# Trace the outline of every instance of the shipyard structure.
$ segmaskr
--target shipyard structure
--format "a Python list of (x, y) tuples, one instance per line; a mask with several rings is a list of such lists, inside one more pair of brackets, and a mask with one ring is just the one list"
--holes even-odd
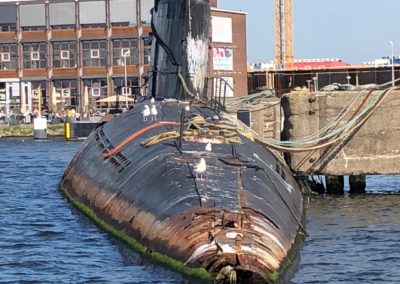
[[(113, 107), (113, 103), (100, 103), (99, 100), (116, 95), (124, 95), (129, 98), (146, 94), (148, 86), (149, 76), (150, 47), (152, 40), (150, 11), (154, 4), (154, 0), (46, 1), (1, 1), (0, 6), (0, 109), (6, 113), (13, 113), (45, 109), (55, 112), (70, 107), (82, 112)], [(241, 96), (247, 94), (246, 36), (246, 13), (217, 9), (217, 1), (212, 1), (212, 34), (213, 42), (209, 49), (212, 56), (209, 61), (210, 74), (207, 86), (209, 95), (223, 92), (227, 96)]]

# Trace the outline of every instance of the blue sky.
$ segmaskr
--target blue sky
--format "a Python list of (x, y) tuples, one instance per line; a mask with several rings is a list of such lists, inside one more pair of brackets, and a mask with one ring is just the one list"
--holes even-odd
[[(294, 28), (294, 42), (295, 58), (340, 58), (347, 62), (355, 64), (391, 55), (390, 39), (394, 42), (395, 55), (400, 54), (400, 0), (293, 0)], [(222, 9), (240, 10), (248, 12), (247, 21), (248, 63), (263, 62), (274, 58), (274, 0), (219, 0), (218, 7)]]

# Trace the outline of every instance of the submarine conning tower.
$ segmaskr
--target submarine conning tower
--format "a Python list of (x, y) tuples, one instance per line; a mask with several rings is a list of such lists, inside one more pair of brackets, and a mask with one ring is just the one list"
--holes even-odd
[(152, 58), (149, 81), (149, 91), (148, 95), (157, 99), (173, 99), (182, 100), (195, 98), (202, 100), (206, 100), (206, 86), (208, 70), (209, 35), (210, 15), (210, 6), (208, 0), (198, 0), (194, 1), (180, 0), (155, 0), (154, 7), (151, 12), (152, 16), (151, 26), (152, 30), (152, 41), (151, 58)]

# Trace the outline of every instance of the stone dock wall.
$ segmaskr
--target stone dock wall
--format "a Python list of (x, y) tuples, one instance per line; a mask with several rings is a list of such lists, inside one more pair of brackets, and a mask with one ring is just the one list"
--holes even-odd
[[(288, 153), (288, 159), (289, 165), (296, 173), (311, 174), (343, 175), (378, 174), (400, 174), (400, 90), (390, 92), (382, 101), (381, 105), (374, 111), (367, 121), (358, 128), (353, 130), (347, 137), (327, 147), (309, 152), (297, 153)], [(285, 120), (282, 139), (289, 140), (298, 139), (314, 133), (333, 121), (352, 100), (355, 96), (359, 96), (356, 102), (352, 105), (344, 119), (337, 124), (336, 128), (340, 127), (367, 106), (380, 91), (363, 91), (360, 95), (360, 91), (337, 92), (301, 93), (295, 93), (286, 94), (281, 101), (285, 114)]]
[[(31, 124), (9, 125), (4, 124), (6, 125), (0, 125), (0, 138), (13, 137), (33, 137), (33, 125)], [(60, 136), (64, 136), (64, 124), (57, 124), (55, 125), (48, 125), (48, 135), (54, 137)]]

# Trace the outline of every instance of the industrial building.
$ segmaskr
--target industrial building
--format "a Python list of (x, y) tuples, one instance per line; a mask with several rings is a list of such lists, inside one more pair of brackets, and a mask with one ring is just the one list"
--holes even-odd
[[(388, 65), (381, 66), (359, 65), (351, 65), (340, 67), (328, 67), (308, 68), (288, 70), (255, 70), (248, 73), (249, 94), (254, 93), (266, 88), (275, 89), (278, 95), (287, 93), (297, 88), (307, 88), (311, 91), (315, 91), (319, 90), (323, 87), (334, 83), (349, 84), (356, 86), (375, 84), (378, 85), (391, 82), (392, 78), (392, 68)], [(400, 66), (396, 65), (394, 68), (394, 78), (400, 78)]]
[[(75, 0), (54, 1), (34, 0), (32, 1), (1, 1), (0, 6), (0, 108), (8, 112), (23, 112), (40, 107), (55, 111), (70, 106), (83, 112), (101, 107), (98, 99), (117, 94), (125, 94), (129, 96), (146, 94), (149, 66), (151, 35), (150, 23), (151, 19), (150, 10), (153, 6), (154, 0)], [(217, 8), (217, 1), (211, 1), (212, 6), (213, 24), (212, 32), (216, 42), (210, 48), (213, 52), (210, 76), (213, 82), (217, 82), (213, 77), (222, 77), (224, 82), (228, 82), (231, 88), (225, 88), (228, 96), (247, 95), (246, 36), (246, 14), (242, 12), (226, 11)], [(212, 85), (214, 93), (219, 85), (215, 83)]]

